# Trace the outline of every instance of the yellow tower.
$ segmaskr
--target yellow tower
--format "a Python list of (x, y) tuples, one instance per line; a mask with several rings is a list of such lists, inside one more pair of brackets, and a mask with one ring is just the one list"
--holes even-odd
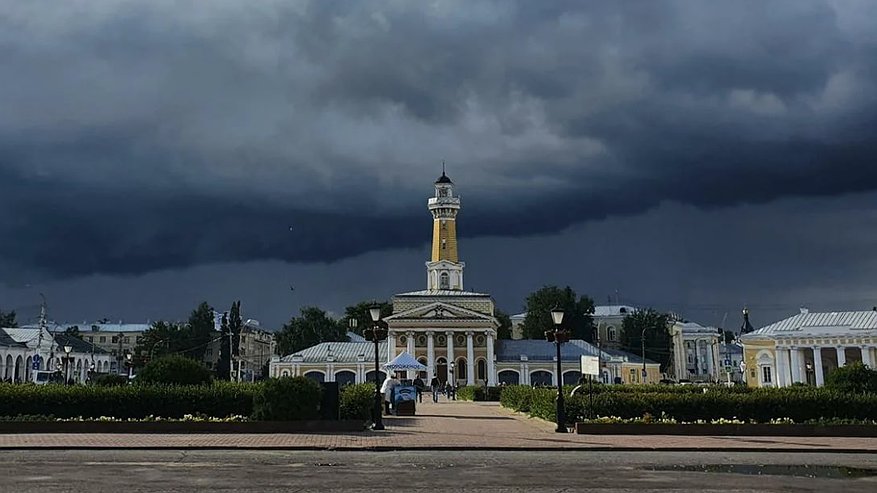
[(456, 217), (460, 207), (460, 199), (455, 196), (453, 183), (447, 176), (443, 170), (441, 177), (435, 181), (435, 196), (430, 198), (428, 202), (428, 207), (433, 217), (433, 236), (431, 258), (427, 263), (428, 279), (428, 290), (463, 290), (463, 279), (462, 272), (464, 264), (459, 261), (456, 226)]

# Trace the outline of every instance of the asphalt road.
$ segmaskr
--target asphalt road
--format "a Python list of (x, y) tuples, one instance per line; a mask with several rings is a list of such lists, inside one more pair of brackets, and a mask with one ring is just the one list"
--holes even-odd
[(827, 454), (636, 452), (428, 452), (277, 452), (231, 451), (0, 451), (0, 491), (45, 493), (65, 491), (85, 492), (194, 491), (309, 491), (366, 492), (385, 491), (412, 492), (431, 491), (550, 492), (595, 489), (603, 491), (764, 491), (877, 492), (877, 455)]

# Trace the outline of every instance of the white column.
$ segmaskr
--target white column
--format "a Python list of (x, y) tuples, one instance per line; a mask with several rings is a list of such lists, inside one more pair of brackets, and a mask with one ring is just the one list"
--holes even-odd
[(791, 377), (791, 382), (792, 384), (801, 382), (800, 359), (800, 351), (796, 348), (790, 349)]
[(435, 362), (434, 339), (434, 332), (428, 330), (427, 335), (427, 384), (430, 383), (435, 373)]
[(817, 346), (812, 348), (813, 350), (813, 356), (816, 386), (820, 387), (824, 385), (824, 377), (821, 354), (821, 348)]
[(467, 385), (474, 385), (475, 381), (474, 368), (474, 357), (473, 333), (471, 332), (466, 332), (467, 340)]
[[(775, 352), (776, 358), (776, 375), (774, 376), (777, 387), (783, 387), (788, 385), (788, 382), (786, 378), (787, 371), (786, 370), (786, 360), (785, 355), (788, 351), (783, 348), (776, 348)], [(758, 378), (761, 378), (760, 374)]]
[(396, 355), (395, 352), (396, 345), (395, 338), (395, 333), (389, 330), (388, 335), (387, 343), (388, 341), (387, 361), (388, 363), (394, 359)]
[(496, 386), (496, 375), (494, 357), (494, 339), (492, 331), (486, 331), (487, 349), (487, 386)]
[(870, 348), (866, 346), (861, 346), (861, 352), (862, 360), (863, 364), (873, 369), (874, 365), (872, 360)]
[(558, 386), (558, 384), (560, 377), (557, 373), (556, 364), (556, 359), (552, 359), (552, 367), (551, 371), (552, 379), (552, 386)]
[[(454, 334), (451, 330), (446, 332), (447, 346), (447, 360), (448, 366), (446, 367), (450, 370), (451, 364), (455, 362), (454, 349), (453, 342)], [(456, 380), (456, 369), (452, 379)], [(449, 382), (450, 380), (451, 376), (449, 371), (448, 376)]]
[(706, 363), (708, 379), (710, 381), (714, 380), (713, 376), (714, 368), (712, 353), (712, 347), (711, 340), (710, 339), (703, 341), (705, 342), (706, 356)]
[[(415, 333), (412, 331), (407, 331), (406, 334), (406, 351), (412, 356), (416, 359), (415, 350)], [(413, 380), (415, 377), (415, 372), (412, 370), (406, 370), (406, 376), (409, 380)]]
[(846, 363), (845, 352), (844, 353), (845, 348), (843, 347), (836, 347), (836, 351), (838, 368), (844, 367)]

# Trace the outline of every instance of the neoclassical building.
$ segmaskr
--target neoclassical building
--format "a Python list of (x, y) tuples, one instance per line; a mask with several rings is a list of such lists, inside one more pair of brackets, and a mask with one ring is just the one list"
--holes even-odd
[(744, 376), (749, 387), (785, 387), (797, 383), (806, 383), (817, 386), (824, 386), (825, 378), (830, 372), (851, 362), (859, 361), (872, 368), (877, 360), (877, 310), (861, 311), (810, 313), (807, 309), (801, 309), (800, 313), (741, 336), (744, 347)]
[[(642, 359), (621, 351), (599, 350), (586, 342), (574, 340), (564, 345), (561, 357), (562, 375), (557, 376), (554, 344), (543, 340), (513, 341), (496, 341), (496, 333), (499, 323), (495, 317), (495, 302), (489, 294), (464, 290), (464, 263), (459, 260), (456, 223), (461, 204), (452, 182), (444, 172), (434, 184), (434, 195), (426, 203), (433, 219), (431, 254), (426, 264), (426, 289), (398, 294), (392, 298), (393, 313), (385, 319), (388, 326), (388, 340), (379, 346), (379, 360), (384, 364), (405, 350), (428, 368), (421, 377), (429, 379), (433, 374), (443, 382), (453, 379), (457, 385), (495, 385), (499, 382), (529, 384), (575, 383), (580, 377), (581, 355), (601, 355), (606, 381), (641, 382)], [(374, 346), (353, 335), (350, 342), (323, 343), (293, 354), (272, 359), (269, 372), (273, 377), (303, 375), (322, 381), (357, 382), (370, 381), (374, 376)], [(655, 383), (660, 379), (659, 364), (646, 360), (648, 380)]]

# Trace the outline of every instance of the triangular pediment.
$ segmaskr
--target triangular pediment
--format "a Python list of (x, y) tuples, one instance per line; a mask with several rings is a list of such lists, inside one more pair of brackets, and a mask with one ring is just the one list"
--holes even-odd
[(403, 311), (385, 318), (386, 321), (405, 320), (452, 320), (456, 319), (467, 320), (472, 320), (495, 321), (494, 317), (489, 315), (450, 304), (441, 302), (435, 302)]

